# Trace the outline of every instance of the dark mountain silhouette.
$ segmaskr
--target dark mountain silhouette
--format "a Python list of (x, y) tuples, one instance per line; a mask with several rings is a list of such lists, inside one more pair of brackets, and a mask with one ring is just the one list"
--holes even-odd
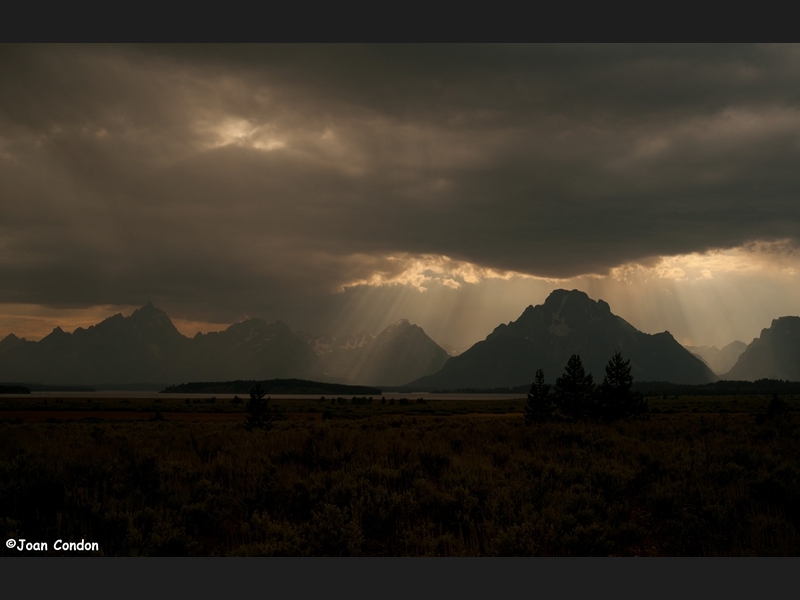
[(722, 378), (728, 380), (742, 380), (755, 381), (761, 379), (779, 379), (793, 381), (800, 381), (800, 316), (785, 316), (772, 321), (770, 328), (763, 329), (759, 338), (754, 339), (739, 357), (736, 363)]
[(581, 291), (554, 290), (542, 305), (528, 307), (516, 321), (498, 326), (488, 337), (458, 356), (450, 358), (438, 373), (407, 384), (410, 389), (448, 389), (512, 387), (532, 382), (537, 369), (544, 369), (546, 381), (552, 382), (562, 374), (571, 354), (579, 354), (586, 370), (598, 382), (603, 379), (606, 364), (616, 350), (621, 351), (624, 357), (631, 360), (632, 374), (635, 380), (667, 381), (677, 383), (707, 383), (717, 379), (714, 374), (703, 362), (681, 346), (668, 332), (651, 335), (639, 331), (623, 319), (611, 313), (609, 305), (602, 300), (594, 301)]
[(27, 341), (25, 338), (19, 338), (12, 333), (7, 336), (2, 340), (0, 340), (0, 353), (25, 345)]
[[(197, 335), (193, 338), (189, 364), (187, 370), (193, 370), (194, 376), (187, 376), (181, 380), (231, 380), (252, 378), (255, 372), (265, 379), (297, 377), (314, 374), (319, 376), (323, 371), (323, 366), (309, 345), (293, 333), (288, 326), (279, 321), (269, 324), (260, 319), (250, 319), (233, 325), (224, 331)], [(200, 374), (206, 374), (201, 378), (196, 376)]]
[(43, 383), (80, 384), (113, 382), (121, 383), (199, 381), (256, 378), (299, 377), (311, 379), (322, 374), (322, 365), (312, 349), (280, 322), (269, 324), (257, 318), (238, 323), (219, 333), (199, 334), (190, 340), (179, 332), (166, 314), (149, 302), (127, 318), (118, 314), (86, 329), (78, 328), (70, 335), (58, 327), (50, 334), (38, 342), (32, 342), (10, 335), (0, 342), (0, 381), (27, 381)]
[(339, 337), (321, 336), (306, 338), (324, 364), (327, 376), (368, 385), (401, 385), (406, 382), (438, 371), (449, 358), (448, 354), (430, 338), (425, 333), (421, 328), (403, 319), (386, 328), (376, 336), (362, 333)]
[(725, 373), (730, 370), (747, 347), (746, 343), (739, 341), (734, 341), (720, 349), (715, 346), (685, 346), (685, 348), (705, 362), (715, 373), (719, 375)]

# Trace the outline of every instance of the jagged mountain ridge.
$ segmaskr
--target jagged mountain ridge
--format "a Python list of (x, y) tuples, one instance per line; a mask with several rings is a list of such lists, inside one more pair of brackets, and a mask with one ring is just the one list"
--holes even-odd
[(48, 384), (155, 383), (290, 378), (343, 383), (347, 382), (370, 385), (396, 385), (437, 371), (449, 356), (417, 326), (404, 319), (388, 327), (376, 336), (366, 333), (340, 337), (318, 336), (313, 338), (292, 332), (288, 326), (280, 321), (270, 324), (261, 319), (251, 319), (231, 325), (227, 330), (186, 337), (177, 330), (167, 314), (149, 302), (128, 317), (118, 314), (85, 329), (79, 328), (70, 334), (58, 327), (39, 342), (31, 342), (11, 334), (0, 341), (0, 381), (24, 381)]
[(730, 370), (721, 377), (727, 380), (744, 380), (755, 381), (761, 379), (779, 379), (791, 381), (800, 381), (800, 316), (784, 316), (772, 321), (771, 326), (762, 330), (759, 338), (755, 338), (747, 347)]
[(615, 351), (622, 351), (624, 358), (631, 360), (632, 374), (636, 380), (665, 381), (676, 383), (706, 383), (716, 380), (714, 373), (699, 359), (686, 350), (667, 332), (652, 335), (641, 332), (620, 317), (613, 314), (607, 302), (593, 300), (581, 291), (554, 290), (542, 305), (528, 307), (516, 321), (500, 325), (485, 339), (458, 356), (450, 358), (439, 373), (406, 384), (413, 389), (446, 389), (512, 387), (532, 382), (537, 369), (543, 369), (547, 380), (552, 382), (562, 373), (571, 354), (579, 354), (586, 369), (599, 382), (605, 374), (605, 366)]
[(323, 375), (322, 364), (312, 349), (281, 322), (269, 324), (260, 319), (252, 319), (231, 325), (226, 331), (198, 335), (190, 339), (180, 333), (166, 314), (149, 302), (128, 317), (117, 314), (92, 327), (76, 329), (71, 335), (58, 327), (37, 343), (10, 335), (0, 342), (0, 381), (28, 381), (67, 384), (169, 382), (221, 380), (248, 378), (266, 379), (282, 377), (314, 378)]
[(309, 336), (305, 338), (323, 362), (327, 376), (368, 385), (401, 385), (410, 380), (434, 373), (442, 367), (450, 356), (421, 329), (404, 318), (386, 328), (376, 336), (366, 333), (353, 334), (336, 338), (329, 336)]
[[(280, 321), (270, 324), (261, 319), (250, 319), (232, 325), (223, 331), (196, 335), (192, 341), (194, 346), (191, 356), (192, 367), (204, 373), (217, 373), (220, 380), (230, 380), (245, 379), (258, 372), (265, 373), (264, 379), (285, 378), (291, 373), (298, 377), (302, 374), (319, 378), (323, 372), (323, 366), (312, 349), (285, 324)], [(191, 381), (210, 380), (206, 377)]]

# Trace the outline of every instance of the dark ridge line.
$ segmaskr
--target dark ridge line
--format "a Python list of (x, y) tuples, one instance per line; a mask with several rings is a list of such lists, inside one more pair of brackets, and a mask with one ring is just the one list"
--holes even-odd
[[(755, 381), (724, 380), (703, 384), (681, 384), (659, 381), (635, 381), (632, 385), (633, 390), (651, 394), (662, 393), (689, 395), (722, 395), (741, 394), (758, 395), (779, 393), (790, 394), (800, 394), (800, 382), (770, 379), (760, 379)], [(450, 390), (432, 390), (432, 394), (451, 394), (462, 393), (480, 394), (527, 393), (531, 385), (522, 385), (513, 387), (497, 388), (461, 388)], [(408, 394), (408, 389), (398, 390)]]
[(382, 394), (381, 389), (367, 386), (350, 385), (318, 382), (298, 379), (273, 379), (271, 380), (240, 380), (221, 382), (192, 382), (165, 387), (160, 393), (248, 393), (253, 386), (259, 383), (266, 394), (286, 394), (315, 395), (319, 394), (378, 395)]
[(0, 387), (9, 387), (22, 388), (28, 390), (25, 392), (3, 392), (6, 393), (19, 393), (42, 392), (91, 392), (98, 391), (93, 387), (81, 385), (59, 384), (41, 384), (33, 382), (4, 382)]
[(28, 387), (15, 385), (0, 385), (0, 394), (30, 394), (31, 391)]

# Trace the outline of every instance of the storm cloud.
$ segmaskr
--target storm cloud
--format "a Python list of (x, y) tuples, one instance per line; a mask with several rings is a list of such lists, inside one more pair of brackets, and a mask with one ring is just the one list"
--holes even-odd
[(749, 243), (774, 241), (793, 254), (800, 236), (800, 49), (796, 46), (433, 46), (3, 46), (0, 58), (0, 303), (57, 307), (132, 306), (151, 299), (187, 319), (224, 322), (250, 315), (287, 319), (296, 327), (325, 328), (363, 288), (392, 282), (412, 288), (421, 265), (441, 265), (434, 286), (453, 288), (514, 276), (559, 279), (611, 274), (625, 264), (650, 268), (664, 257), (744, 247)]

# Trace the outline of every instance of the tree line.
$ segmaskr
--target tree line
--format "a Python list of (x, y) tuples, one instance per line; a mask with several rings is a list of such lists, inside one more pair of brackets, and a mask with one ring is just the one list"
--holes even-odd
[(643, 414), (648, 408), (642, 393), (631, 391), (633, 380), (631, 373), (630, 360), (624, 360), (620, 352), (616, 352), (606, 366), (606, 374), (601, 384), (595, 386), (592, 373), (586, 374), (579, 355), (573, 354), (566, 365), (564, 374), (557, 379), (554, 386), (545, 383), (543, 370), (537, 370), (525, 407), (525, 423), (529, 424), (557, 419), (610, 421)]
[[(579, 355), (573, 354), (566, 365), (564, 374), (557, 379), (554, 386), (545, 383), (543, 370), (537, 370), (525, 405), (524, 416), (527, 425), (556, 419), (610, 421), (639, 415), (647, 411), (647, 404), (642, 394), (631, 389), (633, 379), (631, 372), (630, 360), (624, 360), (620, 352), (616, 352), (605, 367), (606, 374), (600, 386), (594, 385), (592, 373), (586, 374)], [(259, 382), (250, 389), (250, 399), (246, 407), (248, 414), (245, 424), (247, 430), (270, 428), (275, 418), (269, 406), (270, 398), (265, 398), (266, 392)]]

